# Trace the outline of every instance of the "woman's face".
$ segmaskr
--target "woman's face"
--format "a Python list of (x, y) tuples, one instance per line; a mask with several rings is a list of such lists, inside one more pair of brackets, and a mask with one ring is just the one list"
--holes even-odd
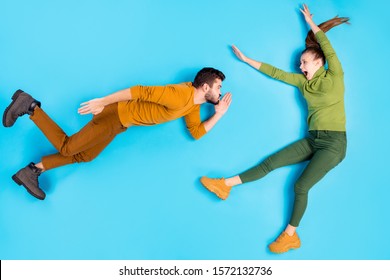
[(301, 55), (300, 64), (300, 68), (302, 72), (308, 80), (311, 80), (313, 77), (315, 73), (322, 65), (321, 59), (314, 59), (314, 54), (307, 52)]

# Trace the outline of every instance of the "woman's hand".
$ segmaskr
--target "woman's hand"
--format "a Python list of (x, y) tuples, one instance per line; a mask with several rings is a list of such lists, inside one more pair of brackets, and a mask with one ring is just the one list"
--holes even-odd
[(254, 68), (257, 69), (259, 69), (262, 63), (258, 61), (252, 59), (244, 55), (236, 46), (232, 45), (232, 49), (234, 53), (237, 57), (240, 60), (248, 64)]
[(85, 102), (81, 103), (79, 110), (78, 108), (78, 113), (82, 115), (88, 114), (93, 113), (91, 114), (96, 115), (102, 112), (105, 106), (103, 102), (103, 98), (98, 98)]
[(312, 16), (313, 16), (310, 12), (308, 6), (305, 4), (303, 4), (303, 8), (300, 9), (300, 10), (303, 14), (305, 18), (305, 21), (308, 23), (313, 22)]
[(312, 18), (313, 16), (310, 12), (308, 7), (305, 3), (303, 6), (303, 9), (300, 9), (300, 10), (304, 16), (305, 20), (308, 24), (312, 30), (315, 35), (320, 29), (314, 22)]
[(238, 59), (246, 63), (247, 62), (247, 58), (236, 46), (232, 45), (232, 48), (234, 53)]

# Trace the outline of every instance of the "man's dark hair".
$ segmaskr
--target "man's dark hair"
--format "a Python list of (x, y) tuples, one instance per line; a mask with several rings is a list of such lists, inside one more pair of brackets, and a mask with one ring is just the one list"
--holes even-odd
[(222, 82), (225, 78), (225, 75), (220, 71), (216, 69), (209, 67), (205, 67), (198, 72), (194, 80), (193, 85), (196, 89), (204, 85), (206, 82), (211, 88), (213, 84), (215, 80), (216, 79), (220, 79)]

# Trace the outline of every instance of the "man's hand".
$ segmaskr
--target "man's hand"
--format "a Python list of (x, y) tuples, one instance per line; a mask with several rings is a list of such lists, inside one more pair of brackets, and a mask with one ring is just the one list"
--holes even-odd
[(215, 105), (215, 112), (222, 115), (225, 114), (229, 107), (231, 103), (232, 99), (232, 94), (230, 93), (226, 93), (228, 94), (225, 94), (218, 104), (219, 105)]
[(207, 120), (203, 122), (206, 132), (209, 132), (222, 117), (227, 111), (230, 105), (232, 100), (232, 96), (231, 93), (226, 93), (220, 101), (219, 104), (214, 106), (215, 110), (215, 114), (210, 118)]
[(78, 113), (82, 115), (88, 114), (93, 113), (91, 114), (96, 115), (102, 112), (105, 106), (103, 102), (103, 98), (98, 98), (85, 102), (81, 103), (79, 110), (78, 108)]

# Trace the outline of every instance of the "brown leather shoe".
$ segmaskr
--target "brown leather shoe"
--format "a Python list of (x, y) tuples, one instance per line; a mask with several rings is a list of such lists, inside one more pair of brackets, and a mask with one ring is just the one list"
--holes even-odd
[(213, 179), (203, 176), (200, 180), (204, 187), (205, 187), (210, 191), (214, 193), (220, 198), (224, 200), (228, 197), (232, 187), (225, 184), (225, 180), (224, 178), (218, 179)]
[(13, 126), (17, 119), (17, 118), (26, 114), (32, 115), (34, 111), (35, 106), (41, 106), (41, 103), (33, 98), (32, 96), (19, 89), (14, 94), (12, 97), (12, 101), (10, 105), (5, 109), (3, 116), (3, 124), (5, 127), (9, 127)]
[(46, 195), (45, 194), (39, 186), (38, 177), (41, 173), (42, 171), (40, 168), (36, 167), (34, 163), (31, 162), (30, 164), (20, 170), (15, 174), (11, 178), (19, 185), (23, 185), (30, 194), (37, 198), (41, 200), (44, 200)]

